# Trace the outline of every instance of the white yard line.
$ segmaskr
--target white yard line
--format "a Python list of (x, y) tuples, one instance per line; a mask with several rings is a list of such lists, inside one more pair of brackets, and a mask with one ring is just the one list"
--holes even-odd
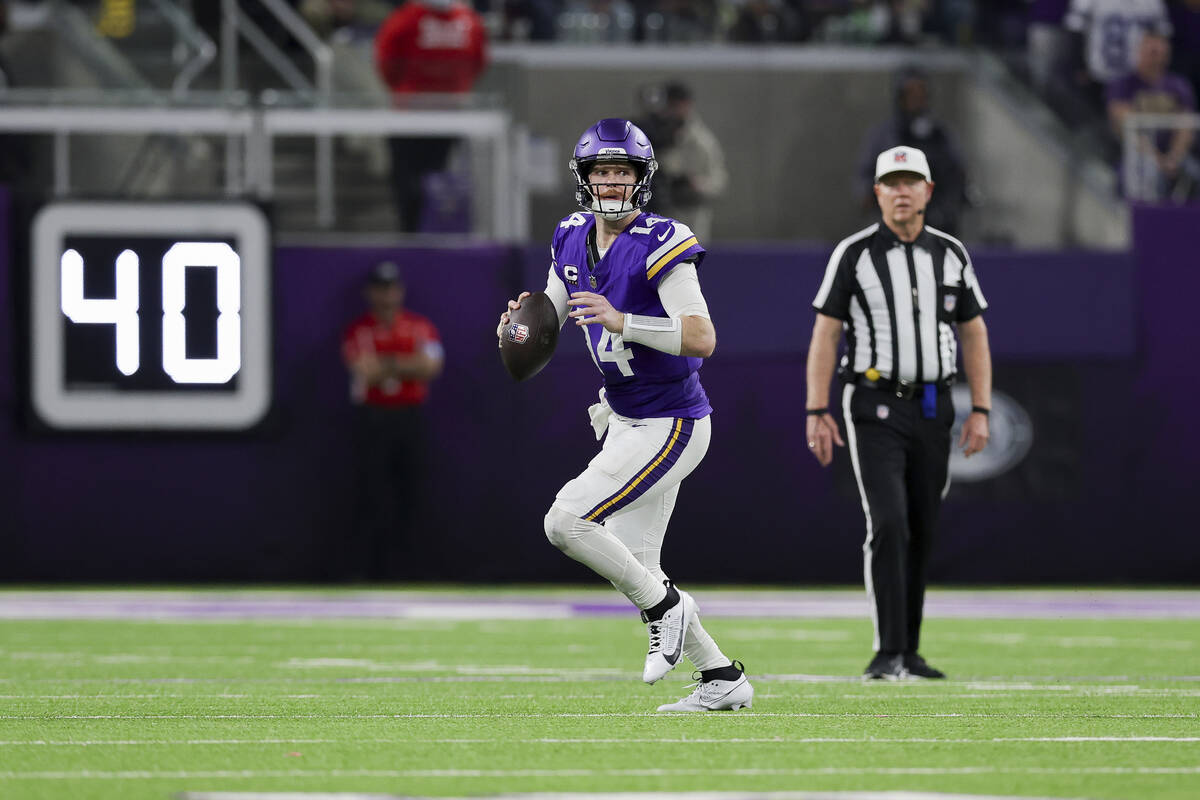
[[(482, 619), (544, 620), (597, 616), (613, 617), (629, 611), (629, 606), (614, 592), (569, 587), (560, 592), (484, 590), (476, 592), (383, 590), (324, 594), (290, 590), (224, 591), (169, 590), (105, 591), (0, 591), (0, 619), (106, 619), (158, 621), (177, 619), (229, 622), (273, 618), (319, 620), (336, 625), (339, 618), (394, 620), (471, 621)], [(1200, 593), (1186, 590), (1072, 590), (970, 591), (930, 590), (926, 605), (928, 618), (1091, 619), (1200, 619)], [(707, 618), (863, 618), (868, 610), (865, 595), (858, 590), (737, 590), (703, 589), (700, 595)]]
[[(901, 791), (870, 792), (864, 791), (805, 792), (788, 791), (784, 792), (626, 792), (601, 794), (587, 793), (507, 793), (491, 796), (499, 800), (1055, 800), (1050, 798), (1008, 797)], [(349, 793), (255, 793), (233, 792), (186, 792), (179, 795), (180, 800), (477, 800), (477, 798), (450, 797), (416, 798), (409, 796)]]
[[(903, 791), (899, 792), (838, 791), (828, 792), (787, 791), (782, 792), (642, 792), (597, 794), (593, 793), (506, 793), (492, 796), (498, 800), (1053, 800), (1049, 798), (987, 796)], [(333, 793), (264, 793), (225, 792), (186, 792), (178, 796), (182, 800), (478, 800), (474, 798), (451, 797), (421, 798), (393, 795)]]
[(76, 747), (131, 746), (176, 746), (302, 744), (385, 744), (417, 747), (429, 744), (734, 744), (982, 744), (1009, 743), (1200, 743), (1200, 737), (1139, 736), (1115, 737), (1065, 737), (1004, 737), (973, 739), (965, 738), (840, 738), (836, 737), (680, 738), (651, 737), (647, 738), (461, 738), (411, 739), (368, 738), (338, 739), (198, 739), (176, 740), (23, 740), (0, 741), (0, 747), (25, 746)]
[(481, 770), (459, 769), (432, 770), (228, 770), (172, 771), (131, 770), (124, 771), (81, 770), (75, 771), (0, 771), (0, 779), (11, 780), (151, 780), (295, 778), (415, 778), (634, 777), (743, 776), (938, 775), (1004, 774), (1045, 775), (1185, 775), (1200, 774), (1200, 766), (1082, 767), (1027, 767), (982, 765), (955, 767), (847, 767), (671, 769), (653, 768), (627, 769), (547, 769)]
[[(183, 719), (472, 719), (510, 719), (623, 718), (661, 718), (661, 713), (651, 712), (560, 713), (513, 713), (371, 714), (139, 714), (83, 715), (34, 714), (30, 715), (0, 715), (0, 720), (36, 721), (40, 720)], [(719, 717), (723, 722), (761, 718), (977, 718), (1000, 719), (1023, 718), (1084, 719), (1197, 719), (1200, 713), (1152, 714), (1119, 714), (1032, 712), (990, 714), (986, 713), (858, 713), (760, 712), (748, 711), (741, 713), (724, 714)], [(684, 718), (705, 719), (709, 715), (691, 715), (684, 713)]]
[[(65, 677), (0, 678), (0, 685), (26, 684), (83, 685), (198, 685), (202, 684), (311, 685), (436, 683), (558, 683), (575, 681), (582, 682), (619, 682), (638, 679), (638, 672), (614, 670), (600, 674), (540, 675), (482, 674), (460, 675), (388, 676), (266, 677), (259, 676), (197, 677), (179, 676), (149, 677), (91, 678)], [(1200, 675), (1177, 675), (1169, 676), (1147, 675), (1025, 675), (1018, 678), (1023, 682), (1044, 681), (1042, 691), (1055, 691), (1062, 681), (1108, 683), (1139, 681), (1155, 683), (1200, 683)], [(839, 683), (865, 685), (860, 675), (752, 674), (751, 678), (764, 683)], [(886, 682), (878, 685), (898, 689), (940, 686), (951, 688), (958, 686), (980, 686), (987, 678), (967, 678), (963, 684), (955, 680), (934, 684), (926, 681)], [(1011, 681), (1014, 677), (996, 677), (996, 686)]]
[[(258, 694), (198, 693), (123, 694), (119, 693), (40, 695), (0, 694), (0, 700), (98, 701), (202, 699), (229, 700), (311, 700), (341, 702), (348, 700), (380, 701), (379, 695), (330, 693), (280, 694), (266, 692)], [(1023, 691), (958, 692), (949, 684), (940, 692), (889, 691), (897, 687), (890, 684), (881, 684), (877, 691), (856, 694), (844, 693), (840, 694), (765, 692), (755, 693), (758, 698), (805, 700), (811, 699), (878, 700), (948, 700), (1013, 698), (1024, 697)], [(1119, 690), (1097, 687), (1079, 686), (1056, 692), (1055, 697), (1110, 695), (1141, 698), (1152, 697), (1199, 697), (1200, 689), (1148, 689), (1123, 687)], [(628, 693), (615, 691), (610, 693), (565, 694), (519, 693), (488, 694), (472, 693), (453, 693), (456, 700), (484, 699), (491, 700), (537, 699), (542, 700), (588, 700), (624, 698)]]

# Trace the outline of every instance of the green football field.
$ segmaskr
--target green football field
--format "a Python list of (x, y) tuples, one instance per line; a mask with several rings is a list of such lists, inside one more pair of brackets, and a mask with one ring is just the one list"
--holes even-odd
[(871, 624), (859, 590), (793, 592), (694, 588), (706, 624), (727, 654), (744, 662), (757, 691), (752, 711), (658, 715), (656, 706), (687, 694), (691, 667), (683, 666), (652, 687), (640, 682), (645, 629), (612, 591), (561, 588), (417, 591), (0, 591), (0, 799), (208, 797), (215, 793), (312, 792), (417, 796), (528, 793), (893, 791), (1053, 798), (1200, 799), (1200, 592), (931, 592), (923, 652), (950, 680), (864, 683), (857, 677), (870, 657)]

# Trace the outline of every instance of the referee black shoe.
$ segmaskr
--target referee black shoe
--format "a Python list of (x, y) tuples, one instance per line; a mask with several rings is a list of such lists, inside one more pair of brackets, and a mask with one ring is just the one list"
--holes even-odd
[(892, 680), (899, 680), (907, 677), (903, 655), (893, 653), (877, 652), (863, 674), (864, 680), (877, 680), (881, 679)]
[(903, 654), (903, 666), (909, 675), (916, 678), (935, 679), (943, 679), (947, 676), (941, 671), (928, 664), (923, 657), (914, 652)]

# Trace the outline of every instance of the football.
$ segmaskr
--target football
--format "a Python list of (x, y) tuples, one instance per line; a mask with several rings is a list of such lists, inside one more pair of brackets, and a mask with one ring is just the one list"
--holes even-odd
[(559, 329), (558, 315), (553, 303), (544, 292), (537, 292), (522, 300), (519, 308), (510, 312), (510, 320), (503, 330), (500, 345), (501, 360), (511, 376), (518, 381), (524, 381), (540, 372), (550, 360), (556, 347)]

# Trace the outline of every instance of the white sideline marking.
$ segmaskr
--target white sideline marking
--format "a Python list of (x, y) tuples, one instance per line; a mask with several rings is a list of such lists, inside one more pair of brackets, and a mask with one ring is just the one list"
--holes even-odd
[[(1055, 800), (1051, 798), (1010, 797), (906, 792), (821, 792), (715, 793), (629, 793), (607, 794), (543, 793), (490, 795), (497, 800), (557, 800), (561, 798), (569, 800), (697, 800)], [(470, 797), (452, 797), (422, 798), (406, 795), (348, 794), (238, 793), (210, 792), (196, 793), (186, 792), (178, 796), (182, 800), (478, 800)]]
[[(504, 719), (547, 718), (660, 718), (659, 712), (560, 713), (515, 713), (376, 714), (177, 714), (83, 715), (0, 715), (0, 719), (28, 721), (54, 719), (64, 720), (75, 719)], [(1017, 718), (1092, 719), (1194, 719), (1200, 715), (1195, 713), (1157, 714), (1029, 713), (994, 714), (982, 713), (809, 713), (758, 712), (749, 711), (721, 716), (722, 721), (761, 718), (992, 718), (1003, 719)], [(692, 718), (704, 719), (705, 715)]]
[(1200, 742), (1200, 737), (1135, 736), (1121, 737), (1068, 737), (1004, 737), (975, 739), (961, 738), (841, 738), (837, 737), (677, 738), (508, 738), (473, 738), (405, 739), (372, 738), (336, 739), (206, 739), (178, 740), (22, 740), (0, 741), (0, 746), (76, 746), (85, 747), (108, 746), (247, 745), (286, 744), (332, 744), (355, 743), (403, 745), (448, 744), (720, 744), (909, 744), (919, 743), (954, 744), (1039, 743), (1137, 743), (1156, 742), (1183, 743)]
[[(165, 699), (265, 699), (298, 700), (309, 699), (338, 701), (347, 700), (379, 700), (378, 696), (366, 694), (273, 694), (267, 693), (254, 695), (244, 694), (184, 693), (137, 694), (103, 693), (97, 694), (45, 695), (0, 695), (0, 700), (94, 700)], [(535, 693), (503, 694), (472, 694), (454, 693), (455, 699), (532, 699), (555, 700), (585, 700), (604, 699), (622, 696), (617, 694), (547, 694)], [(812, 695), (812, 697), (825, 697), (822, 695)], [(951, 695), (958, 698), (964, 695)]]
[(886, 775), (1058, 774), (1073, 775), (1177, 775), (1200, 774), (1200, 766), (1144, 767), (1007, 767), (985, 765), (961, 767), (846, 767), (776, 768), (663, 769), (659, 768), (618, 769), (412, 770), (235, 770), (165, 771), (6, 771), (0, 772), (0, 780), (119, 780), (289, 778), (443, 778), (606, 777), (759, 776)]
[[(21, 684), (86, 685), (91, 684), (114, 685), (198, 685), (202, 684), (311, 685), (431, 683), (556, 683), (576, 681), (583, 682), (619, 682), (641, 676), (631, 671), (614, 670), (612, 674), (561, 675), (485, 675), (375, 676), (335, 676), (315, 678), (302, 678), (282, 676), (270, 677), (173, 677), (49, 678), (33, 677), (20, 679)], [(1134, 681), (1200, 683), (1200, 675), (1140, 675), (1067, 675), (1021, 676), (1023, 681), (1046, 681), (1046, 689), (1064, 680), (1101, 683)], [(864, 686), (861, 676), (833, 675), (828, 676), (754, 673), (755, 680), (766, 682), (797, 683), (847, 683)], [(884, 682), (879, 686), (900, 691), (918, 688), (930, 688), (933, 684), (922, 681)], [(0, 678), (0, 685), (17, 683), (16, 679)], [(952, 681), (943, 685), (949, 690), (959, 685)], [(979, 685), (979, 679), (972, 679), (968, 685)], [(997, 684), (1005, 679), (997, 678)]]
[[(91, 700), (98, 701), (208, 699), (226, 700), (261, 699), (342, 701), (347, 700), (378, 700), (378, 696), (367, 694), (314, 693), (196, 693), (165, 692), (159, 693), (136, 693), (101, 692), (88, 694), (0, 694), (0, 700)], [(1012, 698), (1020, 696), (1025, 690), (993, 689), (983, 686), (974, 686), (978, 691), (955, 691), (960, 688), (952, 684), (944, 685), (945, 691), (933, 692), (904, 691), (912, 684), (881, 684), (863, 693), (845, 693), (834, 695), (817, 693), (759, 692), (756, 696), (760, 698), (791, 699), (827, 699), (833, 697), (848, 700), (878, 700), (884, 697), (889, 700), (926, 699), (945, 700)], [(1045, 691), (1084, 695), (1120, 695), (1142, 697), (1200, 697), (1200, 689), (1146, 688), (1135, 686), (1047, 686), (1031, 687), (1028, 691)], [(456, 699), (501, 699), (588, 700), (612, 698), (625, 695), (617, 693), (581, 693), (559, 694), (527, 693), (477, 694), (455, 692)], [(770, 682), (756, 677), (762, 683)]]
[[(393, 622), (405, 619), (469, 623), (481, 619), (542, 620), (628, 613), (628, 604), (612, 591), (572, 589), (557, 593), (533, 593), (487, 590), (465, 595), (434, 591), (374, 590), (329, 594), (279, 590), (208, 592), (184, 590), (168, 591), (0, 591), (0, 619), (113, 619), (157, 622), (178, 620), (235, 622), (268, 618), (303, 619), (305, 624), (339, 624), (338, 618), (372, 618)], [(1093, 619), (1200, 619), (1200, 601), (1195, 590), (1038, 590), (1018, 592), (936, 590), (929, 591), (925, 605), (928, 618)], [(861, 590), (819, 591), (736, 591), (713, 589), (704, 591), (704, 605), (707, 618), (863, 618), (869, 606)]]

